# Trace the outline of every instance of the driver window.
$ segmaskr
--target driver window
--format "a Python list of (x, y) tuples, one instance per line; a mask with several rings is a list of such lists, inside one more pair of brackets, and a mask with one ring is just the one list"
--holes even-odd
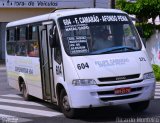
[(98, 50), (104, 49), (107, 48), (113, 47), (114, 43), (113, 40), (113, 36), (109, 25), (103, 26), (99, 25), (101, 26), (97, 26), (93, 27), (92, 38), (93, 36), (93, 51)]

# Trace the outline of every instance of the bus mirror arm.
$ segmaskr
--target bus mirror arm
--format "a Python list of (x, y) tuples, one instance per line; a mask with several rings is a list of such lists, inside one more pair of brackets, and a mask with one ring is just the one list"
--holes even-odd
[(146, 39), (144, 38), (142, 38), (142, 41), (146, 49)]
[(139, 34), (146, 49), (146, 39), (144, 37), (144, 32), (142, 26), (137, 26), (139, 27), (136, 27)]
[(57, 34), (56, 27), (57, 26), (53, 26), (50, 30), (49, 41), (51, 49), (52, 48), (56, 48), (57, 46), (57, 40), (56, 42), (57, 37), (55, 36), (57, 36), (56, 32)]
[(138, 32), (141, 38), (142, 37), (143, 39), (144, 35), (144, 34), (142, 26), (138, 26), (136, 27)]

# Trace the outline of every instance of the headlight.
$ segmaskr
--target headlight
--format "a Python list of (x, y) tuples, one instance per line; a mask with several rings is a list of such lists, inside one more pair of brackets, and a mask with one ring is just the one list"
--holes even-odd
[(154, 73), (152, 72), (148, 73), (145, 73), (143, 76), (144, 81), (146, 79), (156, 78), (154, 76)]
[(75, 79), (77, 80), (73, 80), (72, 83), (74, 86), (84, 86), (95, 85), (96, 84), (95, 80), (89, 79)]

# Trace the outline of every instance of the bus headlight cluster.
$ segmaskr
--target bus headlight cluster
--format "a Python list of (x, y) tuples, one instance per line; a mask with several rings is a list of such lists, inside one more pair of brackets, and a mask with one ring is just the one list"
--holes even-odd
[(75, 79), (77, 80), (73, 80), (72, 83), (74, 86), (84, 86), (95, 85), (96, 83), (96, 81), (92, 79)]
[(148, 72), (150, 73), (145, 73), (143, 76), (144, 81), (146, 79), (156, 78), (155, 77), (153, 72)]

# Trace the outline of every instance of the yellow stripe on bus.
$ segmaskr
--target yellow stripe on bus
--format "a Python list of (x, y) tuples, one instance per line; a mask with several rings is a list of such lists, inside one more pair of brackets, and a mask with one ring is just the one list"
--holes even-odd
[[(34, 75), (24, 74), (27, 80), (33, 81), (34, 82), (38, 81), (39, 83), (41, 80), (41, 79), (40, 75)], [(17, 78), (18, 80), (19, 75), (20, 74), (15, 72), (9, 71), (7, 73), (9, 77)]]

